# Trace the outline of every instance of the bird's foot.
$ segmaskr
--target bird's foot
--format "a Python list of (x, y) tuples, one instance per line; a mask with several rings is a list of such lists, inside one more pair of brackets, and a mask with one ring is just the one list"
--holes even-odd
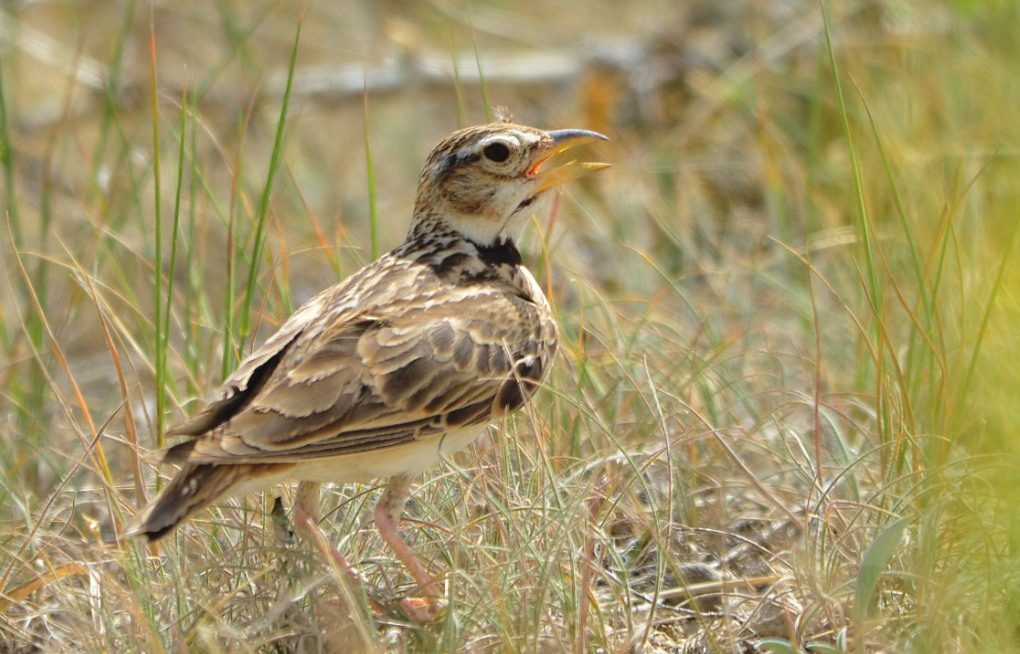
[(409, 619), (417, 624), (424, 625), (435, 621), (444, 615), (447, 607), (447, 602), (441, 598), (431, 597), (416, 597), (412, 598), (405, 598), (400, 601), (401, 608), (406, 614)]

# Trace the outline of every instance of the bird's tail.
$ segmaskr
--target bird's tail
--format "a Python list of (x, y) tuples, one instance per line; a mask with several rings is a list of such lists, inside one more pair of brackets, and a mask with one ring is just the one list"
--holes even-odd
[(143, 536), (151, 542), (162, 538), (194, 514), (219, 499), (229, 495), (242, 482), (274, 472), (276, 467), (290, 467), (278, 464), (244, 464), (236, 465), (190, 464), (183, 467), (162, 493), (134, 518), (125, 529), (125, 536)]

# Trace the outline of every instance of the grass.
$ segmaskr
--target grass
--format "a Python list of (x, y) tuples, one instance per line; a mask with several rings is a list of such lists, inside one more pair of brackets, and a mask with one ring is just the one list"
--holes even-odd
[[(569, 7), (474, 5), (471, 12), (425, 4), (398, 15), (365, 4), (346, 13), (285, 2), (170, 7), (5, 7), (10, 53), (0, 58), (0, 164), (4, 186), (0, 278), (0, 651), (559, 651), (997, 652), (1020, 651), (1016, 384), (1018, 147), (1016, 9), (1008, 3), (903, 3), (802, 6), (781, 17), (759, 3), (707, 11), (637, 2), (626, 14), (606, 2), (577, 17)], [(318, 289), (350, 273), (403, 238), (418, 171), (432, 143), (462, 123), (484, 121), (492, 102), (535, 126), (596, 128), (614, 139), (598, 153), (615, 167), (574, 185), (537, 213), (521, 247), (559, 315), (562, 354), (537, 403), (422, 479), (407, 510), (407, 537), (444, 580), (450, 605), (442, 620), (422, 628), (365, 612), (367, 601), (305, 544), (282, 537), (272, 515), (273, 493), (224, 504), (203, 514), (157, 549), (120, 539), (121, 526), (170, 473), (148, 463), (169, 424), (191, 414), (246, 353)], [(414, 590), (370, 524), (376, 488), (351, 485), (324, 493), (324, 529), (365, 575), (368, 593), (383, 603)], [(438, 83), (412, 79), (387, 90), (316, 90), (307, 83), (320, 65), (379, 64), (382, 50), (399, 42), (409, 60), (456, 61), (450, 36), (480, 61)], [(600, 36), (616, 36), (644, 49), (638, 58), (586, 63), (582, 79), (510, 80), (487, 57), (506, 51), (520, 59)], [(96, 63), (107, 75), (101, 88), (66, 73)], [(39, 33), (65, 44), (40, 60)]]

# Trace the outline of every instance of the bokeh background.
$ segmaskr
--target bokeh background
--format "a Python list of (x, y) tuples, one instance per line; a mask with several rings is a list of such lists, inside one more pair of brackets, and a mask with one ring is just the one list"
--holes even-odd
[[(0, 2), (0, 172), (0, 651), (661, 651), (665, 652), (1020, 651), (1017, 328), (1020, 111), (1019, 9), (1014, 2), (847, 0), (412, 2), (157, 2)], [(395, 613), (374, 614), (311, 549), (288, 541), (266, 515), (273, 495), (223, 505), (157, 551), (119, 538), (120, 527), (169, 472), (150, 463), (168, 425), (190, 414), (246, 353), (306, 299), (403, 240), (421, 164), (433, 144), (458, 127), (492, 120), (498, 106), (534, 127), (595, 129), (613, 140), (583, 154), (614, 166), (572, 185), (537, 211), (521, 247), (554, 304), (564, 335), (563, 354), (537, 405), (425, 478), (409, 509), (408, 536), (445, 580), (450, 607), (436, 625), (412, 626)], [(414, 592), (370, 527), (372, 486), (328, 492), (324, 526), (360, 566), (371, 591), (390, 599)]]

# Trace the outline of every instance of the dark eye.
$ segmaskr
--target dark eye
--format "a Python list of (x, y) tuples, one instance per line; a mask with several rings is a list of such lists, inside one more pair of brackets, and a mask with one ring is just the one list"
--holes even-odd
[(488, 159), (495, 162), (504, 162), (510, 157), (510, 150), (504, 143), (494, 143), (487, 146), (483, 149), (483, 155)]

